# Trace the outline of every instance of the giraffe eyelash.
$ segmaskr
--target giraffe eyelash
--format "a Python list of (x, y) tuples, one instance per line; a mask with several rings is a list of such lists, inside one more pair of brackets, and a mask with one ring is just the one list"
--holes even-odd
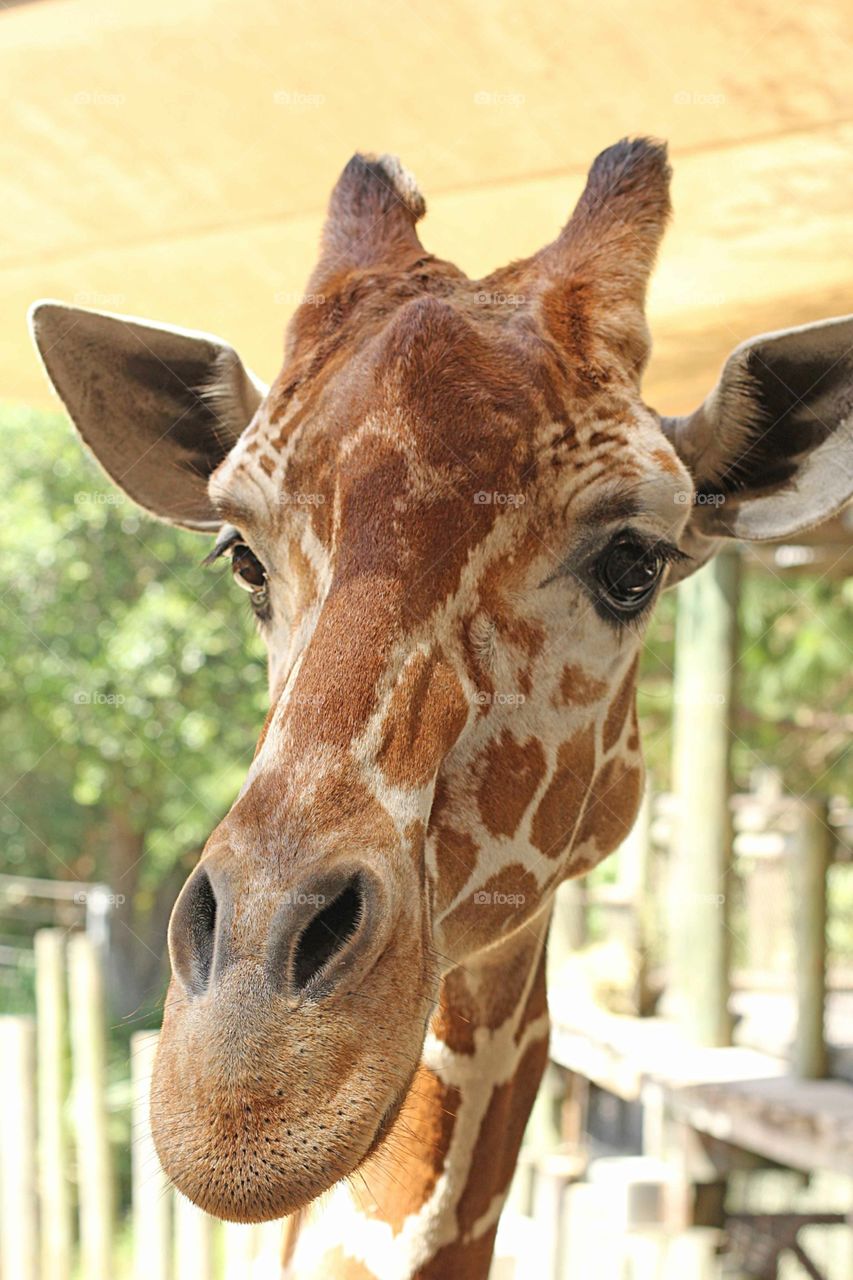
[[(236, 580), (245, 587), (245, 568), (254, 566), (263, 576), (263, 583), (246, 587), (249, 593), (249, 605), (253, 617), (260, 625), (269, 622), (271, 615), (268, 580), (266, 570), (252, 551), (242, 534), (235, 526), (227, 525), (222, 528), (211, 552), (203, 559), (202, 564), (205, 568), (232, 552), (232, 571)], [(237, 557), (242, 550), (242, 560), (248, 560), (248, 565), (238, 566)]]
[(225, 525), (220, 531), (213, 548), (201, 563), (203, 567), (208, 567), (224, 556), (233, 545), (244, 542), (243, 536), (235, 526)]

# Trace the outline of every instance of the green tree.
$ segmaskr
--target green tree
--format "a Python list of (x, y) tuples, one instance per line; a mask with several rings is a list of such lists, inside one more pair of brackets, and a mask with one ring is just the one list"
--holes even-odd
[(231, 805), (248, 766), (266, 702), (263, 655), (241, 595), (219, 572), (200, 568), (206, 540), (148, 519), (120, 495), (85, 454), (64, 417), (7, 409), (1, 421), (0, 480), (7, 510), (0, 533), (0, 711), (4, 748), (0, 770), (0, 866), (6, 872), (107, 882), (123, 900), (113, 915), (114, 965), (123, 1013), (152, 998), (162, 986), (165, 925), (174, 897), (209, 832)]
[[(777, 571), (747, 562), (743, 571), (739, 617), (741, 634), (736, 672), (737, 693), (732, 758), (737, 788), (747, 790), (754, 770), (768, 766), (778, 771), (791, 794), (802, 794), (814, 788), (853, 802), (853, 775), (850, 753), (853, 718), (853, 675), (850, 658), (853, 647), (853, 579), (833, 577), (821, 572)], [(669, 592), (660, 603), (646, 642), (640, 680), (639, 706), (646, 755), (658, 788), (669, 786), (676, 598), (676, 592)]]

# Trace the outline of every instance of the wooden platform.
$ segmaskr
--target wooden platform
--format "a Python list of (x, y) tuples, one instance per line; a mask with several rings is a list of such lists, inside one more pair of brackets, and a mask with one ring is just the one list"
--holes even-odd
[(687, 1042), (677, 1027), (664, 1019), (621, 1016), (589, 1006), (552, 1010), (551, 1060), (623, 1099), (652, 1102), (694, 1130), (772, 1161), (806, 1171), (821, 1169), (853, 1178), (853, 1083), (836, 1080), (805, 1081), (791, 1078), (784, 1060), (749, 1047), (699, 1048)]

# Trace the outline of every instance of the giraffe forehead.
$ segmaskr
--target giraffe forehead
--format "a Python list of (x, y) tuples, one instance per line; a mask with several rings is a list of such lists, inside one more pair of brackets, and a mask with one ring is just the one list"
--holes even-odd
[(690, 478), (648, 409), (617, 394), (555, 419), (532, 411), (515, 418), (486, 405), (474, 416), (422, 411), (429, 400), (394, 398), (385, 393), (385, 403), (367, 405), (361, 418), (345, 404), (334, 410), (319, 407), (282, 446), (280, 430), (261, 416), (216, 474), (213, 490), (229, 510), (234, 498), (247, 515), (246, 522), (274, 536), (307, 521), (322, 544), (344, 550), (348, 539), (359, 540), (365, 527), (375, 551), (386, 545), (400, 569), (423, 553), (462, 540), (470, 547), (488, 534), (499, 517), (511, 514), (516, 531), (555, 511), (581, 520), (597, 489), (612, 490), (617, 482), (648, 493), (654, 506), (655, 490), (661, 490), (663, 503), (673, 504), (667, 490), (690, 488)]
[[(259, 413), (215, 478), (214, 489), (235, 490), (260, 520), (277, 525), (306, 508), (317, 535), (327, 542), (363, 512), (365, 489), (374, 504), (391, 503), (399, 526), (404, 516), (410, 539), (442, 508), (449, 539), (458, 538), (471, 505), (507, 507), (535, 498), (541, 503), (576, 471), (588, 471), (585, 483), (594, 483), (605, 462), (609, 474), (635, 478), (650, 465), (677, 472), (680, 466), (659, 428), (638, 434), (637, 422), (649, 414), (616, 368), (592, 390), (583, 375), (585, 352), (580, 340), (559, 359), (538, 329), (474, 304), (460, 283), (450, 301), (425, 295), (384, 310), (371, 298), (364, 325), (354, 325), (360, 309), (350, 307), (331, 347), (314, 335), (300, 356), (284, 367)], [(345, 507), (337, 521), (332, 516), (339, 498)]]

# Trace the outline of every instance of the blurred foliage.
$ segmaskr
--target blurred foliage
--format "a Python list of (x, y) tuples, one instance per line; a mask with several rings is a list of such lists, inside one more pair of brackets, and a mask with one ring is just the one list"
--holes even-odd
[[(788, 792), (797, 795), (816, 789), (853, 800), (850, 723), (853, 716), (853, 579), (841, 580), (798, 572), (789, 576), (752, 567), (743, 573), (740, 613), (741, 637), (735, 675), (737, 690), (732, 763), (736, 790), (748, 790), (755, 771), (777, 770)], [(646, 639), (639, 685), (638, 703), (646, 758), (657, 789), (669, 789), (670, 778), (676, 597), (675, 591), (664, 594)]]
[(108, 881), (116, 893), (132, 897), (127, 923), (146, 941), (145, 921), (164, 875), (192, 862), (208, 833), (230, 806), (245, 775), (265, 709), (265, 673), (262, 648), (241, 595), (221, 572), (199, 567), (210, 540), (150, 520), (123, 498), (84, 452), (63, 416), (6, 409), (0, 422), (0, 478), (6, 511), (0, 532), (0, 710), (4, 747), (0, 772), (0, 871), (39, 876)]

